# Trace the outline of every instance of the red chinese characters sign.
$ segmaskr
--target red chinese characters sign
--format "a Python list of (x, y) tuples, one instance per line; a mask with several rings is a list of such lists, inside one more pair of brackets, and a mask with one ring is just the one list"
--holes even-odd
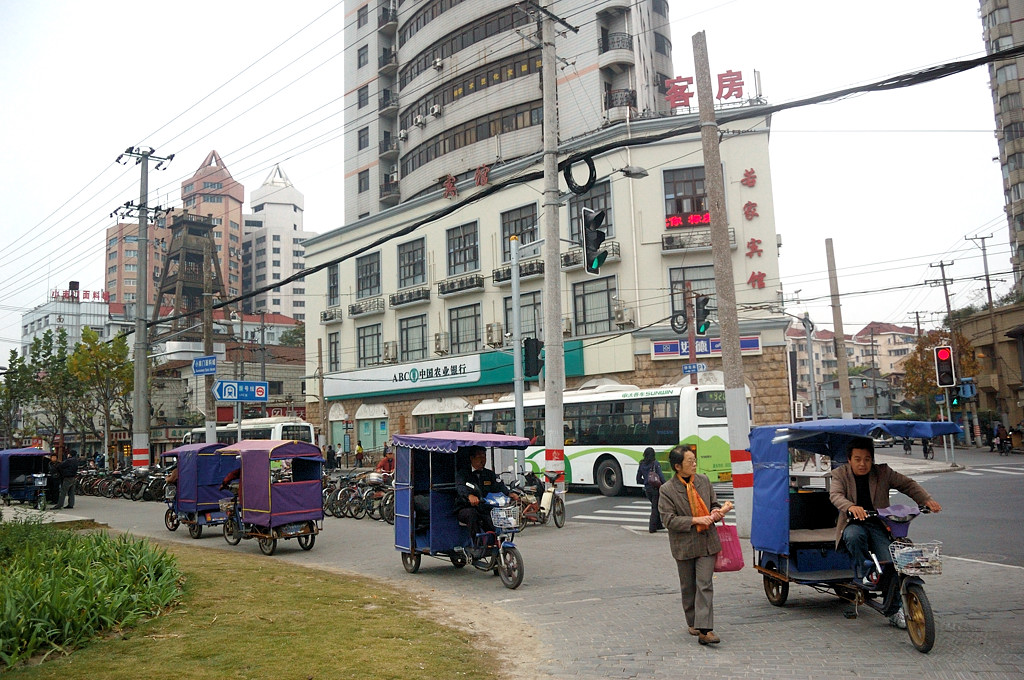
[(52, 300), (71, 301), (97, 301), (109, 302), (109, 293), (102, 290), (98, 291), (80, 290), (60, 290), (56, 289), (51, 291), (50, 296)]
[(710, 224), (710, 212), (696, 214), (674, 215), (666, 216), (665, 224), (665, 228), (671, 229), (706, 224)]
[[(691, 107), (691, 100), (696, 93), (690, 90), (694, 82), (694, 78), (680, 76), (665, 80), (666, 93), (665, 98), (672, 108)], [(742, 99), (744, 83), (741, 71), (734, 71), (730, 69), (717, 75), (718, 90), (715, 98), (719, 100), (736, 99)]]

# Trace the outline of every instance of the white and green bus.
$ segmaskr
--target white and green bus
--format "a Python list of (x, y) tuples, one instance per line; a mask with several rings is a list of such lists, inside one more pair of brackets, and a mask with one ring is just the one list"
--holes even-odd
[[(677, 444), (696, 444), (699, 470), (714, 482), (731, 481), (731, 461), (728, 437), (724, 385), (688, 385), (643, 389), (626, 385), (602, 385), (565, 391), (563, 395), (565, 478), (567, 484), (596, 485), (604, 495), (617, 495), (626, 487), (637, 487), (636, 470), (646, 447), (653, 447), (664, 470), (668, 473), (667, 454)], [(528, 394), (524, 399), (525, 436), (535, 441), (526, 453), (527, 464), (537, 471), (544, 469), (544, 394)], [(473, 429), (478, 432), (515, 432), (514, 401), (510, 395), (497, 400), (487, 400), (473, 408)]]
[[(288, 416), (274, 416), (264, 418), (242, 419), (241, 439), (272, 440), (292, 440), (312, 443), (316, 443), (314, 426), (298, 417)], [(229, 445), (238, 441), (239, 431), (237, 422), (216, 427), (216, 441)], [(206, 442), (205, 427), (196, 427), (184, 435), (182, 444), (201, 443)]]

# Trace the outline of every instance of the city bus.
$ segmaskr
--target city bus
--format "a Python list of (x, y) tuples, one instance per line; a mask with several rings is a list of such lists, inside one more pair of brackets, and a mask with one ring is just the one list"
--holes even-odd
[[(712, 482), (731, 482), (731, 460), (726, 417), (725, 388), (721, 385), (686, 385), (643, 389), (627, 385), (601, 385), (595, 387), (564, 391), (563, 396), (565, 478), (567, 484), (596, 485), (604, 495), (617, 495), (626, 487), (640, 487), (636, 482), (637, 468), (646, 447), (653, 447), (667, 474), (667, 453), (678, 444), (693, 444), (697, 446), (698, 471), (707, 475)], [(534, 445), (527, 449), (527, 465), (538, 471), (544, 469), (544, 394), (529, 394), (524, 397), (524, 435), (532, 440)], [(508, 396), (497, 400), (487, 400), (473, 408), (473, 429), (480, 432), (514, 433), (514, 397)]]
[[(274, 417), (247, 419), (242, 419), (242, 439), (275, 440), (293, 440), (311, 443), (315, 443), (315, 434), (313, 425), (297, 417), (278, 416)], [(232, 444), (238, 441), (238, 423), (228, 424), (216, 427), (216, 438), (219, 443)], [(196, 427), (184, 435), (182, 444), (205, 443), (206, 439), (205, 427)]]

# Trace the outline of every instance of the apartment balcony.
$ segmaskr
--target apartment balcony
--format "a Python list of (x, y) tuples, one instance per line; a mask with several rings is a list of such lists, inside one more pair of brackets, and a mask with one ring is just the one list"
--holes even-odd
[(380, 8), (378, 15), (378, 32), (387, 35), (394, 35), (397, 29), (398, 19), (398, 14), (396, 9), (384, 8)]
[(340, 308), (330, 308), (320, 312), (320, 323), (323, 325), (341, 323), (343, 319), (343, 310)]
[[(561, 269), (565, 271), (584, 267), (584, 252), (583, 248), (572, 248), (561, 254)], [(620, 244), (616, 241), (605, 241), (600, 248), (606, 250), (608, 254), (604, 264), (621, 261), (620, 248)]]
[(396, 114), (398, 110), (398, 98), (397, 94), (388, 89), (384, 89), (379, 97), (378, 104), (379, 113), (382, 115), (388, 115), (388, 116)]
[(349, 317), (351, 318), (382, 313), (385, 311), (385, 303), (383, 297), (375, 297), (366, 299), (349, 305), (348, 309)]
[(400, 199), (399, 185), (398, 181), (388, 180), (380, 184), (380, 202), (390, 205), (394, 205), (398, 203)]
[[(536, 259), (519, 263), (520, 281), (536, 278), (543, 277), (544, 273), (544, 260)], [(512, 277), (512, 265), (510, 264), (492, 271), (492, 283), (496, 285), (511, 285)]]
[(445, 297), (462, 294), (478, 290), (483, 290), (484, 286), (484, 277), (480, 274), (471, 274), (447, 279), (438, 283), (438, 293), (439, 297)]
[(635, 57), (633, 47), (633, 37), (627, 33), (610, 33), (606, 37), (598, 39), (599, 68), (609, 68), (615, 72), (620, 73), (635, 65)]
[(995, 373), (989, 374), (979, 374), (977, 377), (977, 388), (982, 391), (998, 393), (1000, 385), (999, 375)]
[(430, 302), (430, 288), (426, 286), (406, 290), (391, 294), (389, 297), (390, 308), (394, 308), (424, 302)]
[(397, 71), (398, 63), (396, 51), (386, 50), (378, 57), (378, 72), (380, 76), (392, 76)]
[[(710, 227), (688, 228), (669, 233), (662, 234), (662, 254), (673, 254), (682, 251), (689, 251), (710, 250), (712, 246), (711, 239), (711, 230)], [(728, 228), (730, 248), (736, 248), (735, 229)]]
[(622, 89), (618, 90), (612, 90), (606, 93), (605, 102), (606, 115), (609, 122), (612, 123), (624, 121), (629, 119), (632, 112), (635, 111), (637, 104), (636, 90), (628, 89)]
[(397, 157), (399, 152), (397, 139), (393, 137), (392, 138), (384, 139), (379, 142), (379, 154), (381, 161), (394, 161)]

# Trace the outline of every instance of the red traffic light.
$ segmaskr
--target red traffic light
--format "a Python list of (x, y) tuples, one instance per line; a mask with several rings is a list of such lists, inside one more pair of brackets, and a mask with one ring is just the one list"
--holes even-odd
[(938, 359), (942, 361), (948, 361), (951, 357), (951, 352), (950, 348), (946, 347), (941, 347), (936, 350), (936, 355)]

